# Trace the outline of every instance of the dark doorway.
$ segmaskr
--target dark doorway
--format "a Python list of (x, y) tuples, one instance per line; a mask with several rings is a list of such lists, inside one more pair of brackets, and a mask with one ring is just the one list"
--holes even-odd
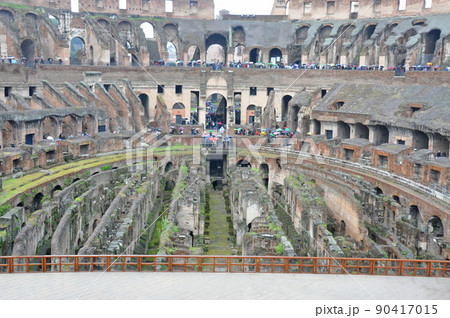
[(215, 177), (223, 177), (223, 173), (224, 169), (223, 168), (224, 164), (223, 160), (210, 160), (210, 176)]

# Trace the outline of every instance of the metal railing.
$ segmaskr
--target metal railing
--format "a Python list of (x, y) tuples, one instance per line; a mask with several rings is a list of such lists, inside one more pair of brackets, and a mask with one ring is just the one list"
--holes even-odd
[(438, 191), (437, 188), (428, 187), (422, 184), (413, 181), (395, 174), (390, 173), (386, 171), (378, 169), (374, 167), (364, 165), (357, 163), (330, 157), (316, 155), (312, 155), (304, 152), (296, 151), (290, 149), (280, 148), (261, 146), (254, 146), (254, 148), (260, 149), (266, 151), (270, 151), (280, 153), (284, 153), (288, 155), (294, 155), (297, 157), (301, 157), (312, 160), (317, 159), (323, 160), (327, 164), (331, 163), (356, 169), (374, 174), (382, 177), (386, 177), (394, 180), (412, 189), (437, 198), (446, 202), (450, 202), (450, 194)]
[(0, 256), (0, 273), (88, 272), (204, 272), (219, 273), (223, 272), (232, 273), (290, 273), (331, 274), (372, 275), (399, 276), (450, 277), (450, 261), (425, 260), (386, 259), (311, 257), (252, 256), (160, 256), (138, 255), (118, 256), (114, 255), (74, 256), (60, 256), (47, 255), (43, 256)]

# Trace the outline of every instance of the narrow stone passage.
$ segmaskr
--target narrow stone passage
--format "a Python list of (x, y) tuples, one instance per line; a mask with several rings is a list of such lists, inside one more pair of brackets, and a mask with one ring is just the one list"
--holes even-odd
[(209, 205), (210, 203), (210, 224), (207, 230), (209, 233), (208, 237), (209, 237), (208, 251), (205, 252), (206, 255), (232, 255), (232, 251), (231, 246), (232, 238), (229, 233), (229, 228), (227, 218), (227, 214), (224, 196), (222, 191), (211, 191)]

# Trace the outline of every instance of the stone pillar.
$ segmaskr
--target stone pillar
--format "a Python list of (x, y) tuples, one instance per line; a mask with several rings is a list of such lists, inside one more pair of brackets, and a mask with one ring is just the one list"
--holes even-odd
[(340, 58), (340, 64), (347, 64), (347, 59), (346, 55), (342, 55)]
[(381, 56), (380, 54), (379, 59), (379, 65), (381, 66), (385, 66), (383, 67), (387, 68), (386, 61), (386, 56)]
[(301, 58), (301, 63), (304, 64), (308, 64), (308, 55), (302, 55)]
[(206, 121), (206, 96), (200, 96), (199, 101), (198, 110), (198, 114), (199, 124), (204, 125), (205, 125)]

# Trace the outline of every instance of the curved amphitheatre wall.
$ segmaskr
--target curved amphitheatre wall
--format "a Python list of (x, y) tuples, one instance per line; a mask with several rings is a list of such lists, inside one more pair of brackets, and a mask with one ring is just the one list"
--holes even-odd
[[(298, 239), (298, 252), (313, 250), (315, 255), (324, 255), (325, 251), (317, 242), (333, 245), (335, 255), (347, 255), (350, 246), (362, 255), (402, 257), (412, 256), (447, 258), (450, 228), (448, 203), (428, 198), (418, 191), (363, 173), (336, 166), (323, 168), (315, 163), (306, 162), (291, 166), (267, 155), (264, 161), (269, 165), (268, 188), (274, 189), (281, 185), (279, 196), (285, 195), (292, 217), (285, 221), (301, 233), (300, 225), (310, 233), (299, 238), (292, 234), (289, 240)], [(124, 246), (133, 245), (147, 221), (148, 214), (140, 212), (157, 209), (157, 193), (158, 175), (142, 175), (121, 167), (126, 159), (117, 159), (65, 174), (17, 193), (6, 201), (14, 207), (2, 219), (2, 228), (8, 228), (7, 244), (2, 244), (3, 254), (90, 253), (121, 253)], [(145, 91), (150, 93), (150, 120), (156, 120), (153, 105), (157, 104), (157, 84), (149, 81), (148, 73), (140, 68), (130, 68), (132, 62), (120, 53), (116, 53), (118, 67), (62, 65), (37, 65), (34, 69), (18, 65), (0, 64), (0, 73), (9, 75), (0, 77), (0, 86), (13, 88), (10, 97), (0, 95), (2, 124), (7, 121), (17, 121), (20, 140), (25, 141), (25, 134), (32, 132), (42, 136), (43, 122), (36, 123), (35, 131), (26, 122), (32, 120), (43, 121), (45, 116), (56, 115), (58, 126), (68, 125), (66, 118), (71, 115), (74, 131), (80, 131), (85, 114), (94, 116), (94, 125), (103, 126), (111, 133), (119, 129), (138, 131), (146, 124), (143, 106), (135, 91)], [(253, 85), (263, 92), (272, 85), (278, 94), (300, 76), (291, 95), (305, 89), (309, 92), (319, 89), (328, 89), (335, 84), (363, 81), (368, 84), (384, 84), (393, 80), (398, 87), (417, 84), (450, 87), (450, 72), (409, 72), (405, 78), (395, 78), (392, 72), (311, 71), (293, 70), (236, 70), (219, 74), (199, 68), (173, 68), (147, 67), (148, 71), (170, 90), (182, 83), (184, 91), (197, 90), (201, 96), (219, 91), (228, 97)], [(375, 48), (382, 53), (375, 60), (393, 64), (403, 53), (401, 43), (409, 43), (406, 60), (412, 63), (424, 59), (418, 53), (426, 48), (429, 34), (435, 28), (441, 30), (441, 40), (427, 59), (436, 63), (448, 60), (449, 40), (443, 29), (443, 16), (428, 16), (424, 24), (412, 25), (417, 18), (401, 18), (395, 26), (390, 19), (379, 19), (373, 38), (360, 45), (367, 34), (364, 21), (358, 22), (350, 38), (352, 44), (348, 47), (338, 41), (335, 48), (350, 62), (361, 48), (363, 53)], [(29, 33), (22, 26), (26, 24), (21, 14), (15, 14), (16, 28), (4, 18), (9, 13), (2, 13), (0, 29), (4, 31), (9, 54), (19, 56), (21, 43), (17, 43), (18, 34), (32, 35), (45, 34), (47, 43), (54, 43), (52, 52), (44, 42), (36, 44), (36, 53), (45, 57), (55, 54), (68, 59), (70, 50), (69, 39), (89, 33), (84, 39), (86, 48), (92, 47), (102, 58), (93, 64), (105, 65), (111, 62), (111, 47), (85, 17), (75, 14), (67, 34), (54, 27), (45, 15), (39, 15), (40, 29)], [(122, 151), (133, 132), (125, 132), (120, 136), (108, 135), (103, 138), (68, 142), (63, 147), (25, 147), (18, 152), (3, 153), (2, 171), (9, 175), (15, 170), (15, 161), (21, 158), (21, 169), (27, 170), (67, 159), (113, 151)], [(289, 53), (288, 60), (314, 61), (319, 50), (338, 36), (340, 27), (344, 22), (334, 23), (332, 31), (325, 38), (321, 21), (311, 23), (307, 37), (291, 43), (297, 27), (296, 22), (285, 27), (279, 47), (300, 46), (305, 53)], [(172, 41), (190, 46), (195, 41), (204, 55), (202, 32), (195, 36), (184, 31), (189, 26), (198, 26), (205, 21), (182, 21), (173, 19), (180, 28)], [(133, 34), (128, 40), (134, 48), (140, 47), (138, 56), (145, 66), (149, 61), (147, 48), (137, 22), (132, 22)], [(165, 21), (153, 21), (158, 38), (149, 41), (159, 47), (159, 56), (164, 57), (166, 39), (162, 32)], [(261, 35), (248, 33), (246, 47), (261, 46), (266, 60), (271, 49), (270, 45), (259, 39)], [(443, 233), (438, 238), (432, 221), (437, 216), (441, 222)], [(228, 35), (230, 27), (242, 23), (248, 31), (251, 22), (223, 22)], [(195, 144), (194, 140), (177, 136), (172, 143)], [(120, 169), (92, 175), (106, 165)], [(278, 33), (277, 24), (260, 24)], [(259, 168), (263, 161), (251, 159), (252, 166)], [(337, 63), (337, 57), (327, 57), (324, 63)], [(30, 86), (35, 88), (36, 94), (28, 96)], [(104, 198), (108, 208), (96, 198)], [(176, 183), (176, 189), (180, 189), (180, 176)], [(268, 225), (259, 218), (261, 228)], [(138, 203), (130, 204), (129, 198), (136, 199)], [(334, 240), (331, 229), (341, 241)], [(53, 149), (56, 159), (49, 159)], [(190, 229), (182, 229), (188, 237)], [(191, 195), (202, 198), (201, 192)], [(117, 22), (109, 21), (115, 29)], [(62, 12), (49, 11), (57, 16)], [(129, 80), (123, 80), (125, 71)], [(351, 239), (342, 239), (347, 234)], [(375, 58), (364, 56), (366, 60)]]

